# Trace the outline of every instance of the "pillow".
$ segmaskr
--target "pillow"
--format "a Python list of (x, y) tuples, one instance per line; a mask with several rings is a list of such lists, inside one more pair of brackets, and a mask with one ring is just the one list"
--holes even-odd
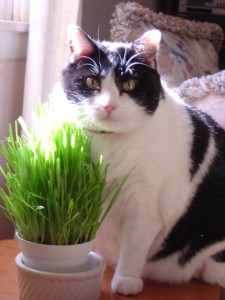
[(212, 23), (190, 21), (181, 18), (167, 15), (160, 13), (158, 14), (150, 9), (146, 8), (135, 2), (127, 2), (116, 5), (112, 20), (110, 21), (111, 27), (111, 39), (114, 41), (132, 41), (148, 30), (154, 28), (160, 29), (162, 33), (162, 38), (157, 57), (157, 68), (159, 73), (163, 76), (165, 81), (172, 87), (178, 86), (185, 80), (192, 77), (197, 76), (197, 77), (208, 74), (213, 74), (219, 70), (218, 63), (218, 56), (217, 52), (220, 48), (224, 37), (222, 28), (219, 25)]

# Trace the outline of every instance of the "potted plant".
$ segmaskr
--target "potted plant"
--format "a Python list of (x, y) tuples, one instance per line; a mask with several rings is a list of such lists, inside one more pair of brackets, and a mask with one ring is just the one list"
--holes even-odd
[[(97, 230), (116, 199), (126, 179), (113, 185), (104, 194), (108, 166), (104, 166), (104, 159), (100, 156), (97, 162), (93, 162), (91, 155), (91, 140), (79, 126), (79, 121), (75, 122), (69, 106), (64, 103), (59, 107), (54, 101), (50, 100), (46, 103), (37, 107), (33, 124), (30, 129), (21, 117), (15, 122), (15, 130), (10, 125), (8, 141), (0, 146), (0, 152), (4, 155), (6, 162), (5, 168), (1, 167), (0, 170), (4, 176), (6, 190), (2, 188), (0, 192), (0, 196), (5, 204), (4, 208), (7, 216), (15, 225), (19, 242), (19, 246), (22, 252), (17, 256), (16, 261), (19, 272), (19, 285), (22, 299), (95, 299), (99, 297), (102, 274), (106, 265), (103, 258), (91, 251), (92, 243)], [(86, 287), (79, 291), (85, 277), (93, 289), (89, 293)], [(96, 279), (95, 284), (90, 284), (91, 274), (95, 276), (98, 269), (100, 278)], [(77, 285), (74, 283), (79, 278), (83, 278)], [(74, 293), (78, 292), (84, 296), (80, 297)], [(18, 134), (22, 128), (23, 135)], [(72, 283), (68, 289), (68, 282)], [(79, 256), (74, 259), (74, 254)], [(66, 289), (63, 292), (63, 284)], [(74, 245), (78, 249), (73, 249)]]

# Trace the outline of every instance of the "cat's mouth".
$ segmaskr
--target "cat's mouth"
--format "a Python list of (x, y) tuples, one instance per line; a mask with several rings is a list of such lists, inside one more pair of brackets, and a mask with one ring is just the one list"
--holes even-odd
[(83, 126), (83, 130), (90, 133), (95, 134), (113, 134), (116, 132), (111, 131), (99, 130), (95, 129), (85, 128)]

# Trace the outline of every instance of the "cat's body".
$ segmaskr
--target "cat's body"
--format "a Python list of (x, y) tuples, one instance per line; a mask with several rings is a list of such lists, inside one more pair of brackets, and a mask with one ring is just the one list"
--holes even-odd
[(93, 138), (93, 156), (103, 154), (104, 162), (109, 163), (108, 184), (130, 173), (119, 198), (100, 228), (96, 240), (96, 249), (111, 263), (117, 265), (112, 283), (112, 290), (124, 294), (135, 294), (141, 291), (143, 284), (141, 278), (172, 283), (186, 282), (195, 276), (212, 283), (217, 283), (225, 287), (225, 131), (221, 128), (208, 116), (186, 106), (172, 97), (166, 90), (162, 92), (159, 76), (153, 67), (154, 58), (159, 40), (152, 32), (146, 34), (132, 44), (94, 43), (78, 28), (74, 28), (74, 35), (71, 39), (71, 53), (70, 63), (63, 73), (63, 83), (68, 99), (73, 101), (80, 113), (82, 125)]

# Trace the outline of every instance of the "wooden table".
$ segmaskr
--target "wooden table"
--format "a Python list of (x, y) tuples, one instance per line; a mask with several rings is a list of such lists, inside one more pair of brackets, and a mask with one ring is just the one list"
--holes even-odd
[[(146, 283), (143, 292), (137, 296), (127, 297), (111, 293), (110, 284), (113, 274), (113, 270), (109, 267), (107, 267), (104, 277), (101, 296), (100, 300), (123, 300), (127, 299), (144, 300), (219, 300), (220, 292), (220, 288), (216, 286), (212, 286), (202, 282), (202, 281), (193, 280), (191, 283), (182, 285), (174, 286), (158, 284)], [(0, 243), (0, 300), (20, 300), (17, 281), (17, 271), (14, 260), (19, 251), (18, 248), (17, 241), (13, 240), (2, 240)]]

